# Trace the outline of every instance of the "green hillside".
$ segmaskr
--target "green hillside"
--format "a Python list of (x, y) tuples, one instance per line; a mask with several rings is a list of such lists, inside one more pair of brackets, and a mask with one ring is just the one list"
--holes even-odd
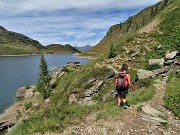
[[(86, 127), (84, 125), (91, 123), (91, 125), (95, 124), (95, 127), (99, 127), (104, 129), (104, 125), (106, 125), (108, 131), (113, 134), (117, 130), (109, 128), (109, 125), (115, 126), (117, 122), (126, 121), (132, 121), (123, 117), (123, 113), (130, 115), (142, 110), (142, 106), (137, 104), (151, 100), (155, 94), (155, 84), (160, 86), (164, 80), (164, 88), (166, 83), (165, 80), (167, 76), (170, 87), (168, 85), (165, 100), (167, 108), (171, 109), (179, 119), (179, 97), (176, 98), (176, 95), (179, 91), (179, 69), (174, 69), (164, 78), (160, 78), (165, 74), (152, 78), (151, 76), (144, 79), (139, 79), (137, 83), (134, 84), (134, 88), (136, 89), (135, 93), (128, 94), (127, 100), (132, 105), (137, 105), (137, 109), (124, 111), (120, 108), (117, 108), (115, 97), (111, 97), (111, 91), (115, 89), (114, 83), (115, 81), (115, 75), (114, 70), (118, 70), (123, 63), (127, 63), (129, 66), (129, 71), (131, 75), (131, 78), (134, 83), (137, 76), (137, 71), (140, 69), (149, 69), (148, 60), (151, 58), (162, 58), (167, 51), (180, 50), (180, 0), (173, 0), (164, 4), (165, 0), (153, 6), (145, 9), (133, 17), (121, 24), (121, 29), (119, 24), (112, 26), (107, 33), (106, 37), (101, 40), (101, 42), (87, 52), (86, 53), (92, 54), (97, 57), (86, 64), (78, 68), (64, 68), (55, 75), (53, 82), (52, 92), (50, 96), (47, 100), (43, 100), (39, 93), (38, 95), (35, 89), (33, 89), (34, 94), (31, 98), (27, 98), (22, 104), (23, 107), (17, 111), (17, 118), (23, 118), (24, 114), (28, 116), (14, 127), (9, 133), (10, 135), (39, 134), (50, 134), (51, 132), (60, 133), (72, 130), (71, 134), (77, 134), (81, 131), (77, 127), (79, 124), (82, 128)], [(109, 51), (114, 51), (115, 56), (109, 57)], [(165, 124), (158, 127), (164, 126), (163, 131), (171, 124)], [(165, 67), (168, 69), (172, 69), (172, 65)], [(158, 116), (167, 120), (167, 116)], [(146, 123), (141, 127), (145, 131)], [(115, 123), (107, 123), (114, 119)], [(156, 68), (159, 68), (159, 65), (152, 65)], [(138, 113), (138, 120), (142, 116)], [(110, 46), (114, 49), (109, 50)], [(96, 124), (99, 120), (100, 124)], [(118, 127), (122, 127), (121, 123)], [(74, 129), (70, 128), (74, 125)], [(176, 59), (179, 60), (179, 55)]]
[[(167, 7), (164, 3), (164, 1), (161, 1), (155, 5), (150, 7), (148, 7), (143, 10), (137, 14), (133, 16), (129, 17), (129, 19), (122, 23), (111, 26), (105, 37), (94, 47), (87, 52), (88, 53), (97, 53), (101, 52), (102, 54), (106, 52), (109, 48), (111, 44), (112, 45), (117, 48), (117, 51), (121, 50), (129, 46), (134, 46), (134, 45), (138, 46), (136, 42), (141, 45), (145, 44), (149, 44), (145, 46), (153, 46), (159, 43), (154, 43), (156, 42), (160, 42), (160, 44), (164, 45), (164, 43), (161, 43), (162, 40), (159, 41), (160, 37), (159, 36), (163, 36), (166, 40), (165, 36), (169, 36), (164, 33), (162, 34), (161, 35), (160, 31), (165, 32), (164, 26), (165, 28), (167, 24), (168, 23), (177, 29), (179, 21), (178, 18), (179, 18), (179, 14), (175, 13), (176, 15), (177, 16), (173, 15), (172, 18), (164, 18), (169, 20), (167, 20), (163, 21), (164, 17), (165, 16), (169, 17), (168, 16), (167, 10), (168, 11), (172, 9), (169, 9), (175, 7), (173, 6), (180, 3), (177, 1), (173, 3), (173, 0), (172, 0), (167, 4), (169, 5), (167, 9)], [(146, 37), (147, 35), (150, 36), (151, 43), (150, 43), (146, 43), (150, 41), (144, 40), (144, 36)], [(149, 26), (152, 30), (150, 31), (145, 28)], [(177, 20), (170, 23), (167, 21), (171, 21), (175, 19)], [(172, 11), (175, 12), (179, 12), (177, 7), (176, 11)], [(146, 29), (148, 31), (147, 32), (142, 30)], [(172, 24), (174, 22), (177, 24)], [(139, 41), (136, 39), (138, 37)], [(154, 38), (158, 36), (158, 38)], [(168, 31), (170, 30), (165, 29)], [(143, 41), (140, 40), (142, 39)]]
[(22, 34), (17, 33), (13, 32), (7, 30), (1, 26), (0, 27), (0, 55), (12, 55), (29, 54), (38, 54), (40, 53), (40, 49), (44, 48), (43, 47), (39, 42), (28, 37)]
[(13, 32), (7, 30), (1, 26), (0, 27), (0, 55), (15, 55), (32, 54), (45, 54), (62, 53), (71, 53), (80, 52), (70, 45), (64, 45), (66, 46), (60, 45), (51, 45), (45, 46), (41, 45), (38, 41), (32, 39), (22, 34)]
[(54, 53), (79, 53), (79, 51), (70, 45), (68, 44), (63, 45), (61, 44), (49, 44), (51, 45), (47, 45), (45, 48), (48, 50), (52, 51)]

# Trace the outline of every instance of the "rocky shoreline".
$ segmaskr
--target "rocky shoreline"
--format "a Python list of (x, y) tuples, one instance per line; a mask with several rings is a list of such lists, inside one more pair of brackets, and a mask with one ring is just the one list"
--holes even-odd
[[(29, 107), (27, 106), (29, 105), (34, 108), (37, 109), (43, 105), (40, 104), (42, 99), (40, 98), (40, 94), (35, 90), (36, 88), (36, 86), (34, 85), (27, 87), (22, 87), (17, 90), (16, 94), (16, 98), (21, 99), (19, 100), (7, 109), (3, 112), (5, 113), (0, 114), (0, 132), (4, 131), (8, 131), (17, 123), (28, 117), (29, 117), (29, 115), (34, 113), (35, 112), (31, 112)], [(50, 83), (52, 87), (55, 85), (57, 78), (58, 78), (65, 75), (65, 72), (61, 70), (63, 69), (58, 67), (56, 68), (54, 68), (52, 72), (53, 72), (52, 77), (51, 83)]]

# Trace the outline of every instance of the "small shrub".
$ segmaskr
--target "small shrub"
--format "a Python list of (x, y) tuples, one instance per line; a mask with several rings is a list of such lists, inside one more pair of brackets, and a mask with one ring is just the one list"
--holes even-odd
[(116, 55), (115, 49), (114, 48), (112, 44), (111, 44), (109, 48), (108, 58), (114, 58)]
[(180, 83), (180, 78), (172, 78), (172, 80), (168, 82), (168, 84), (166, 90), (165, 96), (164, 98), (165, 102), (165, 106), (172, 111), (180, 118), (180, 108), (179, 110), (180, 106), (180, 85), (179, 81)]
[(94, 83), (87, 83), (84, 85), (84, 89), (88, 89), (94, 86)]
[(146, 89), (148, 88), (135, 92), (137, 93), (129, 94), (128, 93), (127, 100), (130, 104), (137, 104), (139, 102), (144, 102), (149, 100), (154, 96), (155, 92), (155, 91), (153, 87), (149, 87), (151, 88)]
[(162, 68), (160, 67), (162, 66), (158, 64), (154, 64), (152, 65), (146, 65), (146, 69), (152, 71), (156, 69)]
[(69, 72), (71, 72), (71, 70), (67, 68), (63, 67), (65, 68), (62, 68), (62, 72), (63, 71), (68, 73)]
[(30, 89), (32, 87), (30, 86), (25, 86), (26, 89)]
[(127, 38), (126, 41), (126, 42), (130, 43), (129, 42), (133, 41), (133, 37), (131, 36)]
[(180, 78), (180, 72), (177, 71), (175, 74), (176, 79), (177, 78)]
[(111, 70), (106, 67), (102, 67), (104, 68), (93, 68), (90, 73), (91, 78), (101, 79), (105, 77), (107, 73), (111, 72), (109, 71)]
[(142, 107), (144, 106), (140, 105), (137, 107), (137, 111), (140, 112), (142, 111)]
[(20, 110), (17, 110), (16, 113), (16, 117), (17, 119), (21, 117), (22, 115)]
[(28, 101), (30, 102), (25, 102), (24, 104), (25, 110), (27, 110), (32, 107), (32, 102)]
[(148, 78), (144, 78), (146, 79), (139, 79), (137, 83), (136, 82), (137, 87), (146, 87), (146, 88), (150, 86), (151, 86), (152, 82), (152, 80)]
[(136, 52), (134, 50), (130, 50), (130, 51), (127, 53), (131, 55), (132, 54)]

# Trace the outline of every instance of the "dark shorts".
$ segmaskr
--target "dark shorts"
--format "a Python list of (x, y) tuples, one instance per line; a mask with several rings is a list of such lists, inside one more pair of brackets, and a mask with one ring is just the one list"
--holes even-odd
[(126, 98), (126, 94), (128, 94), (128, 87), (124, 88), (119, 88), (117, 89), (118, 95), (119, 95), (124, 98)]

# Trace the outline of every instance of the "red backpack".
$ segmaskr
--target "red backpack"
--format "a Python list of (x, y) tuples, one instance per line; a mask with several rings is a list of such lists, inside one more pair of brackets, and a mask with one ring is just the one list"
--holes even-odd
[(127, 73), (125, 72), (120, 72), (117, 74), (116, 81), (116, 86), (119, 88), (126, 88), (128, 85), (128, 80)]

